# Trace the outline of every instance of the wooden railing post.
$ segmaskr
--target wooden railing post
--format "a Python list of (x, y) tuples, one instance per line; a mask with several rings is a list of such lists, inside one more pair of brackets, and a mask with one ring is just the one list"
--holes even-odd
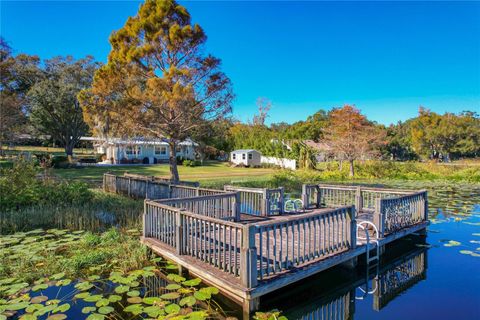
[(356, 213), (358, 214), (362, 209), (363, 207), (363, 202), (362, 191), (360, 186), (359, 185), (356, 189), (355, 202)]
[(115, 186), (114, 189), (114, 193), (118, 193), (117, 189), (118, 191), (117, 185), (118, 187), (118, 177), (119, 176), (115, 175), (115, 179), (114, 182)]
[(356, 231), (357, 233), (357, 227), (355, 211), (354, 207), (348, 207), (347, 210), (347, 223), (349, 223), (349, 231), (350, 249), (356, 249), (357, 237)]
[(316, 197), (316, 207), (319, 208), (321, 207), (321, 189), (319, 185), (315, 185)]
[(309, 203), (309, 197), (307, 193), (308, 187), (306, 184), (303, 184), (302, 187), (302, 202), (304, 203), (304, 207), (305, 209), (309, 209), (310, 208)]
[(280, 206), (279, 210), (279, 214), (283, 214), (284, 212), (284, 187), (282, 187), (278, 188), (280, 189), (280, 193), (279, 206)]
[(423, 211), (424, 217), (424, 221), (428, 221), (428, 192), (426, 191), (425, 190), (423, 195), (424, 207), (424, 213)]
[(176, 246), (176, 251), (178, 255), (182, 255), (183, 253), (183, 231), (184, 227), (182, 221), (182, 211), (184, 211), (184, 209), (177, 209), (176, 212), (175, 224), (176, 236), (175, 242)]
[(106, 174), (104, 174), (103, 177), (103, 190), (105, 193), (107, 189), (106, 184)]
[(385, 224), (384, 207), (383, 209), (384, 204), (381, 198), (377, 198), (375, 201), (375, 210), (373, 220), (373, 221), (376, 227), (377, 226), (379, 234), (379, 237), (384, 237)]
[(131, 194), (131, 179), (132, 178), (128, 177), (128, 187), (127, 192), (128, 190), (128, 195), (130, 198)]
[(262, 194), (261, 211), (261, 216), (268, 216), (270, 215), (269, 210), (269, 208), (267, 196), (268, 193), (266, 188), (262, 189)]
[(240, 221), (241, 217), (241, 211), (240, 207), (241, 201), (240, 196), (240, 192), (235, 192), (235, 197), (233, 201), (233, 205), (232, 209), (234, 218), (234, 221)]
[(244, 225), (242, 231), (242, 245), (240, 259), (240, 276), (242, 285), (246, 288), (253, 288), (257, 286), (257, 249), (255, 246), (255, 237), (256, 229), (255, 225)]
[(143, 228), (142, 233), (143, 231), (143, 237), (147, 237), (149, 236), (149, 232), (147, 232), (148, 228), (147, 227), (147, 221), (146, 217), (147, 213), (147, 199), (145, 199), (144, 202), (144, 209), (142, 217), (142, 222)]

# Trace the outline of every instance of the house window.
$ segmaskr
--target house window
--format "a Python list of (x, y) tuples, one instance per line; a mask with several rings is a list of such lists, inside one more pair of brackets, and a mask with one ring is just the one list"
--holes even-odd
[(248, 158), (250, 161), (253, 157), (254, 156), (250, 153), (248, 156)]
[(167, 154), (167, 150), (166, 146), (155, 146), (155, 155), (165, 155)]
[(182, 149), (181, 150), (181, 146), (177, 146), (176, 149), (176, 151), (177, 153), (181, 153)]
[(236, 155), (234, 152), (232, 155), (232, 159), (235, 160), (236, 159)]
[(140, 155), (141, 152), (141, 148), (138, 146), (127, 146), (126, 149), (126, 154), (129, 155)]
[(246, 159), (246, 155), (244, 152), (242, 155), (242, 159), (245, 160)]

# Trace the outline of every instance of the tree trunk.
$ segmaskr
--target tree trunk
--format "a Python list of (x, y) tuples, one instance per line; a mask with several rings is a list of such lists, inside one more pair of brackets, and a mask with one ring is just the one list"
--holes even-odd
[(177, 182), (179, 181), (179, 177), (177, 165), (176, 152), (176, 144), (174, 140), (170, 139), (169, 143), (170, 151), (169, 155), (170, 173), (170, 178), (173, 182)]
[(354, 176), (354, 160), (349, 160), (350, 167), (349, 176), (353, 178)]
[(67, 143), (65, 147), (65, 152), (67, 156), (69, 164), (73, 162), (72, 156), (73, 158), (73, 153), (74, 145), (71, 143)]

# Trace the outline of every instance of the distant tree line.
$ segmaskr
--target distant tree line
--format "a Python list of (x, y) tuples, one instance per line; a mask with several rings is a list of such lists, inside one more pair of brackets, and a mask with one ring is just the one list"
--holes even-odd
[(19, 134), (28, 134), (34, 137), (40, 135), (49, 136), (50, 140), (65, 148), (65, 153), (70, 157), (73, 153), (74, 146), (78, 144), (80, 137), (88, 131), (77, 96), (80, 91), (91, 86), (95, 72), (100, 65), (90, 56), (77, 60), (70, 56), (64, 57), (56, 57), (42, 61), (39, 57), (25, 54), (14, 55), (12, 49), (4, 39), (0, 37), (0, 153), (5, 143), (18, 142)]
[(324, 143), (329, 146), (336, 159), (343, 160), (353, 163), (354, 159), (369, 158), (403, 161), (412, 160), (425, 160), (430, 159), (443, 161), (480, 156), (480, 117), (478, 113), (470, 111), (466, 111), (456, 114), (452, 113), (438, 114), (423, 107), (419, 107), (419, 113), (416, 117), (387, 126), (371, 121), (355, 107), (347, 105), (341, 108), (335, 108), (330, 111), (320, 110), (303, 121), (288, 124), (283, 122), (267, 125), (253, 121), (248, 123), (243, 123), (234, 119), (225, 120), (221, 123), (213, 124), (211, 132), (215, 134), (209, 139), (212, 146), (221, 150), (230, 150), (246, 148), (254, 148), (269, 156), (301, 158), (308, 148), (303, 142), (307, 140)]

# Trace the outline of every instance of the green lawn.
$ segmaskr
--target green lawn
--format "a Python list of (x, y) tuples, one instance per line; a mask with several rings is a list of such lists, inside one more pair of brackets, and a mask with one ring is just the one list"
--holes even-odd
[[(178, 167), (181, 180), (198, 181), (208, 184), (220, 182), (227, 183), (251, 181), (252, 180), (261, 180), (268, 179), (275, 171), (275, 169), (265, 168), (235, 168), (229, 167), (227, 163), (213, 162), (206, 162), (203, 166), (193, 167), (188, 167), (180, 166)], [(71, 180), (78, 180), (93, 183), (101, 182), (104, 173), (109, 172), (116, 174), (122, 174), (126, 171), (132, 173), (152, 176), (165, 177), (169, 176), (169, 164), (161, 164), (159, 165), (131, 166), (90, 167), (68, 169), (53, 169), (52, 173), (64, 179)]]

